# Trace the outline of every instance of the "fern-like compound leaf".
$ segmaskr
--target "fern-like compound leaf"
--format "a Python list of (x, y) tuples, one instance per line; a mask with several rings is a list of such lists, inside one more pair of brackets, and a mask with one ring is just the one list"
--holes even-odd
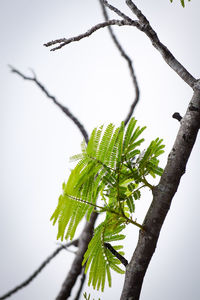
[(133, 117), (129, 123), (126, 130), (123, 121), (117, 129), (113, 124), (109, 124), (105, 129), (101, 126), (94, 129), (87, 145), (83, 142), (81, 146), (82, 152), (72, 157), (73, 162), (78, 160), (76, 167), (72, 170), (67, 182), (63, 184), (63, 193), (59, 198), (57, 207), (54, 212), (51, 218), (54, 224), (58, 221), (58, 233), (57, 238), (65, 239), (74, 237), (77, 227), (85, 215), (88, 221), (91, 214), (94, 210), (105, 215), (104, 221), (95, 229), (94, 233), (84, 257), (83, 264), (86, 264), (85, 272), (89, 271), (89, 284), (98, 289), (104, 290), (106, 279), (111, 286), (111, 269), (119, 273), (124, 273), (124, 270), (119, 266), (121, 262), (110, 250), (112, 248), (120, 250), (119, 254), (123, 255), (122, 249), (122, 245), (114, 245), (109, 249), (105, 245), (123, 240), (125, 236), (121, 232), (127, 224), (131, 223), (141, 228), (143, 227), (134, 220), (135, 208), (135, 201), (141, 198), (143, 188), (147, 187), (152, 189), (152, 185), (147, 182), (146, 178), (149, 174), (153, 177), (162, 174), (163, 170), (159, 165), (159, 161), (158, 157), (164, 152), (163, 147), (162, 140), (158, 138), (151, 142), (149, 146), (146, 150), (141, 151), (140, 147), (144, 140), (141, 136), (146, 127), (136, 126), (137, 122)]
[(158, 167), (159, 162), (160, 161), (156, 158), (164, 152), (163, 147), (164, 149), (164, 145), (162, 143), (163, 140), (158, 138), (153, 141), (150, 144), (146, 151), (145, 150), (141, 158), (138, 159), (140, 173), (145, 176), (150, 175), (155, 178), (156, 175), (160, 175), (161, 176), (163, 171), (162, 168)]
[(129, 144), (130, 144), (130, 140), (135, 126), (137, 122), (133, 117), (129, 122), (128, 125), (128, 127), (127, 127), (124, 139), (123, 147), (123, 151), (126, 152), (127, 149)]
[[(86, 264), (85, 271), (86, 273), (89, 269), (89, 278), (88, 285), (92, 284), (93, 288), (99, 290), (101, 286), (102, 291), (104, 290), (106, 278), (108, 279), (109, 286), (111, 286), (111, 274), (110, 269), (113, 269), (119, 273), (124, 274), (124, 270), (118, 266), (121, 262), (104, 246), (105, 242), (109, 242), (116, 241), (124, 239), (125, 235), (119, 234), (125, 227), (121, 222), (124, 220), (120, 219), (116, 220), (116, 218), (109, 217), (94, 230), (94, 236), (90, 242), (87, 250), (84, 256), (83, 265)], [(121, 245), (117, 245), (116, 248), (121, 249), (122, 247)]]

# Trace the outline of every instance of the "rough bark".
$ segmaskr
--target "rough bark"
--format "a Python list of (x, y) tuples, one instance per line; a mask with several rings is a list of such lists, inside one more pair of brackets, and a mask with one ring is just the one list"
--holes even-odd
[(172, 199), (178, 188), (182, 176), (185, 172), (187, 162), (190, 155), (197, 136), (200, 125), (200, 80), (194, 85), (194, 93), (185, 115), (180, 122), (181, 125), (174, 144), (168, 158), (168, 161), (163, 174), (159, 183), (153, 190), (153, 200), (147, 213), (143, 224), (144, 228), (144, 231), (140, 231), (138, 243), (130, 262), (127, 267), (126, 272), (124, 286), (120, 300), (138, 300), (140, 296), (143, 280), (150, 261), (155, 251), (161, 228), (168, 212), (169, 211)]

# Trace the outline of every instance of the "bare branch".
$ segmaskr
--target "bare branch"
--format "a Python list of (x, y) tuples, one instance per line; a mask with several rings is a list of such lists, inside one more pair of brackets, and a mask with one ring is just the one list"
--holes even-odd
[(124, 26), (128, 25), (129, 26), (136, 26), (136, 27), (140, 26), (138, 22), (130, 19), (130, 21), (124, 20), (111, 20), (101, 23), (97, 24), (84, 33), (74, 37), (70, 38), (65, 38), (54, 40), (44, 44), (44, 46), (48, 47), (52, 46), (56, 44), (58, 44), (60, 45), (54, 48), (50, 50), (53, 51), (54, 51), (59, 49), (66, 45), (71, 43), (72, 42), (79, 41), (84, 38), (88, 37), (98, 30), (112, 25)]
[(26, 76), (23, 74), (18, 70), (11, 66), (8, 66), (11, 68), (11, 72), (15, 73), (21, 77), (25, 80), (33, 81), (42, 91), (48, 98), (52, 100), (54, 104), (62, 110), (75, 124), (78, 128), (82, 134), (87, 144), (88, 142), (88, 135), (84, 127), (80, 121), (74, 116), (68, 108), (64, 106), (56, 100), (56, 98), (49, 93), (42, 83), (38, 81), (35, 74), (33, 72), (34, 77), (30, 77)]
[(114, 249), (110, 243), (104, 243), (104, 245), (113, 255), (119, 259), (122, 264), (126, 267), (128, 265), (128, 261), (119, 253)]
[[(66, 246), (61, 243), (56, 243), (56, 245), (64, 247), (63, 248), (64, 249), (68, 252), (75, 254), (76, 254), (76, 251), (72, 250), (71, 250), (67, 247), (65, 247)], [(76, 247), (78, 247), (78, 240), (77, 238), (77, 243)]]
[(85, 269), (83, 266), (82, 271), (80, 282), (80, 285), (76, 295), (74, 299), (75, 300), (79, 300), (85, 281), (86, 278)]
[(78, 240), (76, 239), (59, 247), (48, 257), (45, 260), (39, 267), (39, 268), (35, 270), (31, 276), (30, 276), (24, 281), (19, 285), (14, 288), (2, 296), (1, 295), (0, 300), (1, 300), (5, 299), (9, 297), (20, 290), (27, 286), (28, 284), (32, 282), (34, 278), (36, 278), (39, 274), (47, 265), (60, 251), (69, 247), (73, 245), (77, 246), (78, 242)]
[(119, 20), (110, 20), (105, 22), (97, 24), (88, 30), (84, 33), (74, 37), (70, 38), (65, 38), (54, 40), (43, 45), (47, 47), (57, 44), (61, 44), (55, 48), (51, 49), (51, 51), (54, 51), (61, 48), (66, 45), (72, 42), (79, 41), (84, 38), (88, 37), (96, 31), (102, 28), (112, 25), (118, 25), (120, 26), (125, 25), (124, 22), (123, 22)]
[(56, 300), (66, 300), (70, 295), (73, 287), (76, 282), (78, 276), (81, 274), (82, 268), (83, 255), (87, 249), (89, 243), (92, 237), (94, 226), (97, 216), (97, 215), (94, 211), (92, 214), (89, 222), (87, 222), (79, 238), (78, 250), (73, 262), (70, 270), (67, 276), (57, 297), (56, 296)]
[(149, 21), (147, 19), (142, 13), (131, 0), (126, 0), (126, 3), (131, 10), (137, 17), (141, 22), (144, 26), (144, 24), (148, 25), (149, 23)]
[[(136, 76), (134, 70), (132, 61), (128, 55), (126, 53), (119, 42), (113, 31), (111, 26), (108, 26), (108, 29), (112, 39), (117, 48), (122, 56), (127, 62), (128, 66), (131, 76), (133, 83), (133, 84), (135, 91), (135, 98), (130, 108), (130, 110), (125, 120), (124, 121), (125, 125), (127, 124), (130, 119), (139, 100), (139, 88)], [(110, 20), (109, 19), (106, 9), (104, 5), (104, 4), (110, 8), (116, 12), (114, 7), (109, 4), (108, 3), (107, 1), (103, 0), (99, 0), (100, 4), (102, 8), (103, 14), (106, 21)]]
[(131, 23), (133, 20), (129, 17), (120, 11), (119, 9), (108, 3), (108, 1), (104, 0), (100, 0), (101, 4), (102, 4), (107, 7), (112, 11), (114, 12), (125, 20), (126, 20)]
[[(88, 246), (88, 244), (92, 236), (95, 220), (96, 222), (97, 214), (93, 213), (91, 217), (89, 222), (87, 222), (81, 235), (78, 240), (73, 241), (65, 245), (61, 245), (49, 259), (48, 257), (43, 264), (24, 282), (19, 286), (18, 286), (6, 294), (0, 299), (5, 299), (15, 293), (20, 289), (24, 287), (29, 284), (53, 257), (59, 253), (62, 249), (66, 249), (67, 246), (71, 244), (78, 246), (78, 250), (72, 266), (59, 294), (60, 299), (62, 299), (62, 296), (68, 293), (70, 294), (73, 287), (82, 269), (82, 264), (83, 256)], [(29, 80), (34, 82), (45, 94), (49, 98), (75, 123), (81, 132), (85, 139), (86, 143), (88, 143), (88, 135), (83, 126), (78, 120), (68, 109), (58, 102), (54, 96), (50, 95), (46, 88), (37, 80), (36, 76), (33, 71), (34, 77), (30, 77), (26, 76), (16, 69), (14, 67), (10, 66), (12, 72), (17, 74), (25, 80)], [(81, 286), (83, 286), (85, 278), (85, 274), (80, 282), (82, 282), (79, 290), (81, 291)]]
[(164, 44), (161, 43), (157, 35), (157, 34), (151, 26), (149, 22), (145, 16), (143, 14), (131, 0), (126, 0), (126, 3), (134, 14), (138, 17), (141, 26), (136, 27), (142, 31), (148, 36), (151, 41), (153, 46), (158, 50), (166, 62), (191, 88), (195, 88), (194, 87), (196, 80), (183, 66), (173, 55)]

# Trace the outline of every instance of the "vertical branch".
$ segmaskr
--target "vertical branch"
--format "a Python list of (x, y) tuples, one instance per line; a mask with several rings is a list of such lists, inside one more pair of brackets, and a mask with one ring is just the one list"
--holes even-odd
[(85, 281), (86, 278), (85, 269), (83, 266), (82, 271), (80, 282), (80, 285), (76, 295), (74, 299), (75, 300), (79, 300)]
[(181, 120), (181, 125), (172, 149), (169, 155), (167, 164), (162, 175), (159, 183), (153, 190), (153, 200), (145, 218), (143, 225), (145, 230), (140, 232), (137, 246), (129, 264), (127, 266), (123, 291), (120, 299), (125, 300), (130, 299), (139, 300), (139, 299), (144, 277), (151, 259), (155, 251), (161, 228), (168, 212), (170, 208), (171, 202), (179, 186), (182, 175), (185, 173), (186, 166), (197, 136), (200, 126), (200, 80), (195, 86), (195, 90), (191, 101), (185, 115)]
[(94, 211), (92, 214), (89, 222), (87, 222), (79, 238), (78, 250), (76, 254), (76, 256), (73, 262), (70, 270), (67, 276), (62, 285), (62, 287), (57, 297), (56, 296), (56, 300), (66, 300), (71, 294), (72, 289), (78, 277), (81, 273), (82, 269), (82, 263), (84, 254), (86, 251), (89, 243), (92, 237), (94, 226), (97, 216), (97, 215)]
[[(108, 30), (113, 41), (115, 45), (119, 51), (121, 55), (127, 62), (131, 77), (135, 92), (135, 98), (130, 108), (129, 112), (124, 121), (125, 125), (127, 124), (131, 117), (139, 100), (140, 92), (139, 93), (139, 88), (137, 80), (133, 66), (133, 63), (129, 56), (128, 56), (118, 40), (111, 26), (108, 26)], [(108, 3), (103, 0), (99, 0), (102, 10), (105, 21), (109, 21), (108, 12), (107, 14), (106, 8), (104, 4), (110, 5)], [(127, 19), (127, 16), (123, 14), (123, 18), (125, 16)]]

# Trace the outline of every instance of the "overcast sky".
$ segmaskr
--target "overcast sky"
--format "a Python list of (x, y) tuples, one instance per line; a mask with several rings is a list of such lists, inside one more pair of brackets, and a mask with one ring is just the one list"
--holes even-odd
[[(89, 133), (96, 126), (109, 121), (119, 124), (125, 117), (134, 98), (134, 91), (126, 64), (113, 44), (106, 29), (97, 32), (89, 38), (69, 45), (58, 51), (51, 52), (42, 45), (53, 39), (73, 36), (85, 31), (93, 25), (103, 20), (98, 0), (51, 0), (19, 1), (1, 0), (0, 6), (1, 47), (0, 66), (1, 93), (0, 110), (0, 195), (1, 199), (0, 218), (0, 296), (28, 277), (57, 246), (56, 236), (57, 228), (52, 226), (50, 217), (57, 204), (58, 197), (61, 192), (62, 182), (67, 180), (71, 166), (68, 157), (79, 152), (82, 136), (72, 122), (56, 107), (51, 103), (33, 83), (25, 81), (9, 71), (8, 64), (12, 65), (27, 75), (31, 75), (30, 68), (34, 70), (38, 78), (57, 99), (71, 110), (85, 126)], [(196, 143), (181, 183), (163, 227), (156, 251), (145, 278), (140, 300), (178, 300), (200, 300), (199, 271), (200, 267), (199, 216), (199, 175), (200, 159), (199, 150), (200, 144), (199, 139)], [(166, 64), (145, 35), (133, 28), (114, 28), (124, 48), (133, 60), (136, 73), (141, 91), (141, 99), (134, 115), (141, 126), (147, 125), (145, 136), (147, 142), (156, 137), (163, 138), (166, 145), (166, 151), (160, 164), (164, 167), (169, 152), (172, 146), (180, 124), (170, 116), (177, 110), (183, 116), (193, 92)], [(161, 40), (194, 77), (198, 78), (200, 67), (200, 2), (195, 0), (186, 3), (186, 9), (182, 8), (178, 0), (171, 4), (169, 0), (134, 1), (146, 15), (157, 32)], [(13, 296), (15, 300), (55, 299), (69, 268), (74, 255), (63, 250), (30, 285)], [(97, 293), (86, 286), (84, 290), (90, 291), (94, 298), (104, 300), (119, 299), (124, 276), (113, 275), (113, 289), (106, 288), (104, 294)], [(130, 225), (125, 243), (126, 257), (130, 259), (137, 241), (138, 229)], [(137, 206), (136, 217), (141, 222), (151, 201), (151, 194), (146, 193)], [(112, 3), (131, 16), (130, 12), (122, 0), (113, 0)]]

